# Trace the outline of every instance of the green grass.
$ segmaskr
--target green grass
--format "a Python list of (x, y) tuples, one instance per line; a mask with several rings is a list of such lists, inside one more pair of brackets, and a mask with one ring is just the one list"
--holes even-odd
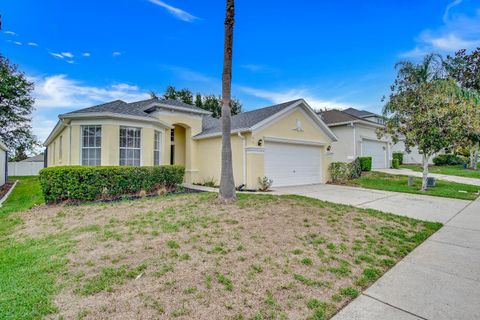
[[(455, 165), (449, 165), (447, 166), (429, 166), (429, 172), (432, 173), (457, 176), (464, 177), (480, 179), (480, 170), (475, 171), (470, 169), (465, 169), (461, 166)], [(410, 169), (419, 172), (423, 172), (422, 166), (418, 165), (403, 165), (399, 167), (401, 168)]]
[(20, 218), (11, 218), (12, 213), (28, 210), (34, 206), (43, 203), (43, 198), (37, 177), (12, 177), (11, 180), (19, 180), (16, 186), (0, 210), (0, 285), (1, 289), (0, 300), (0, 319), (39, 319), (48, 314), (55, 312), (56, 309), (52, 302), (52, 298), (56, 291), (56, 277), (64, 270), (66, 263), (65, 255), (72, 246), (72, 242), (66, 237), (48, 237), (41, 239), (30, 239), (12, 240), (7, 238), (15, 226), (23, 222)]
[[(408, 186), (408, 176), (394, 175), (378, 172), (369, 172), (367, 173), (363, 173), (361, 177), (347, 182), (348, 185), (362, 187), (364, 188), (408, 193), (419, 194), (442, 197), (453, 198), (468, 200), (473, 200), (477, 198), (480, 187), (478, 186), (457, 183), (439, 180), (436, 181), (436, 187), (430, 188), (425, 192), (420, 191), (422, 179), (420, 178), (414, 178), (414, 182), (413, 186)], [(460, 192), (458, 191), (466, 191), (466, 193)]]
[(17, 185), (11, 193), (0, 209), (0, 240), (5, 235), (7, 235), (11, 228), (20, 223), (22, 220), (9, 217), (10, 213), (26, 211), (36, 205), (44, 203), (43, 197), (38, 179), (36, 176), (28, 176), (26, 177), (10, 177), (9, 180), (18, 180)]

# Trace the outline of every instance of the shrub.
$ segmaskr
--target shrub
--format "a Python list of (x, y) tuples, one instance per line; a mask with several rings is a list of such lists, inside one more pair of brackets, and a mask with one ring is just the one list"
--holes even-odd
[(349, 164), (350, 175), (350, 179), (356, 179), (360, 177), (362, 172), (361, 163), (360, 159), (357, 157), (354, 161)]
[(329, 172), (331, 177), (331, 181), (335, 183), (343, 183), (347, 181), (351, 176), (350, 169), (350, 165), (346, 163), (342, 162), (332, 162), (329, 166)]
[(392, 160), (398, 159), (399, 166), (400, 165), (404, 164), (403, 163), (403, 156), (404, 156), (402, 152), (394, 152), (392, 155)]
[(394, 158), (392, 161), (392, 168), (397, 169), (400, 167), (400, 162), (398, 158)]
[(269, 190), (273, 183), (273, 180), (268, 178), (269, 177), (262, 177), (264, 178), (258, 177), (259, 189), (259, 191), (265, 192)]
[(438, 155), (433, 158), (433, 161), (436, 166), (451, 165), (459, 165), (464, 163), (464, 159), (454, 154), (441, 154), (443, 155)]
[(371, 171), (372, 167), (372, 157), (359, 157), (361, 166), (361, 170), (364, 171)]
[(66, 166), (64, 167), (53, 167), (42, 169), (39, 174), (39, 178), (44, 198), (47, 203), (56, 203), (64, 201), (90, 201), (100, 199), (114, 199), (126, 195), (139, 194), (144, 193), (149, 194), (153, 194), (161, 189), (174, 190), (178, 184), (183, 183), (184, 173), (184, 168), (180, 166), (131, 167), (115, 166), (103, 166), (99, 167), (87, 166)]

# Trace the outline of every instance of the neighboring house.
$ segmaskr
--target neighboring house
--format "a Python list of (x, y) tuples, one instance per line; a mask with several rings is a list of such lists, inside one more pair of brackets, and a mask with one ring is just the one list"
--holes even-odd
[(0, 138), (0, 186), (4, 185), (7, 179), (8, 175), (7, 169), (8, 155), (8, 148)]
[[(418, 149), (418, 147), (414, 147), (410, 148), (410, 152), (407, 152), (405, 146), (404, 141), (401, 137), (397, 143), (393, 145), (392, 150), (394, 152), (404, 153), (403, 154), (403, 163), (406, 164), (422, 164), (423, 160), (423, 155)], [(429, 160), (429, 164), (433, 164), (433, 157), (437, 155), (438, 154), (434, 154)], [(440, 152), (439, 154), (440, 154), (444, 152)]]
[(27, 176), (38, 175), (39, 171), (45, 167), (45, 157), (43, 153), (17, 162), (8, 162), (8, 172), (9, 176)]
[[(176, 164), (185, 166), (186, 170), (185, 179), (186, 183), (201, 183), (212, 180), (218, 184), (220, 180), (221, 162), (221, 120), (211, 117), (209, 112), (192, 105), (170, 100), (149, 99), (144, 101), (129, 103), (118, 100), (60, 115), (59, 121), (45, 142), (48, 166), (71, 165), (135, 165), (148, 166), (166, 164)], [(303, 99), (292, 101), (232, 116), (232, 149), (234, 177), (237, 186), (245, 185), (247, 189), (256, 189), (258, 185), (258, 178), (265, 176), (273, 180), (273, 186), (281, 186), (320, 183), (328, 181), (328, 166), (331, 160), (327, 150), (331, 143), (337, 140), (335, 135)]]
[(332, 143), (333, 161), (349, 162), (353, 161), (356, 157), (364, 156), (368, 156), (372, 157), (372, 167), (376, 169), (383, 168), (389, 168), (391, 164), (392, 154), (391, 149), (392, 145), (390, 137), (386, 136), (379, 138), (377, 135), (377, 129), (383, 128), (383, 124), (381, 117), (367, 111), (350, 108), (342, 111), (334, 109), (320, 112), (321, 118), (330, 128), (338, 138), (337, 142)]

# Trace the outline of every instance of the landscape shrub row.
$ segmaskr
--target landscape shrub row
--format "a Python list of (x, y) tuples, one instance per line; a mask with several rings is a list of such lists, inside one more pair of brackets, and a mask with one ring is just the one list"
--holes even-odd
[(160, 191), (172, 191), (183, 182), (185, 169), (182, 166), (166, 166), (144, 167), (100, 166), (102, 167), (86, 166), (76, 166), (54, 167), (42, 169), (39, 174), (40, 183), (46, 203), (56, 203), (64, 201), (70, 201), (74, 202), (83, 201), (89, 201), (101, 199), (113, 199), (128, 195), (143, 195), (152, 194)]
[(371, 171), (372, 167), (372, 157), (359, 157), (360, 162), (361, 166), (361, 170), (364, 171)]
[(453, 154), (441, 154), (443, 155), (438, 155), (433, 158), (433, 160), (434, 164), (438, 166), (449, 165), (460, 165), (464, 163), (465, 163), (465, 159), (457, 155)]

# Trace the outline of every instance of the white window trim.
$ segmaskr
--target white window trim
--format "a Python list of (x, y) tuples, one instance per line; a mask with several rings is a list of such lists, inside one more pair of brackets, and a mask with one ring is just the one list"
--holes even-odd
[[(102, 158), (101, 153), (102, 155), (102, 149), (103, 139), (102, 137), (103, 133), (103, 129), (102, 125), (96, 124), (85, 124), (80, 126), (80, 152), (79, 156), (80, 160), (80, 165), (83, 165), (83, 147), (84, 149), (83, 142), (83, 128), (92, 126), (93, 127), (100, 127), (100, 143), (101, 145), (99, 149), (100, 149), (100, 167), (102, 164)], [(88, 147), (86, 148), (91, 148), (93, 149), (95, 147)]]
[[(153, 150), (154, 152), (153, 161), (153, 165), (156, 166), (162, 165), (163, 147), (163, 143), (162, 138), (163, 140), (163, 135), (162, 131), (156, 130), (154, 130), (154, 144)], [(158, 152), (158, 163), (159, 164), (155, 163), (155, 153)], [(158, 135), (158, 139), (155, 138), (156, 135)], [(158, 144), (157, 145), (156, 140), (158, 141)]]
[[(119, 158), (119, 165), (121, 165), (121, 155), (120, 151), (123, 149), (128, 150), (128, 149), (139, 150), (140, 152), (139, 162), (139, 166), (142, 166), (143, 164), (143, 132), (142, 127), (130, 126), (120, 126), (119, 129), (119, 141), (118, 139), (119, 147), (119, 154), (118, 152)], [(121, 143), (120, 138), (121, 140), (120, 131), (123, 129), (136, 129), (140, 130), (140, 148), (135, 148), (121, 147)]]

